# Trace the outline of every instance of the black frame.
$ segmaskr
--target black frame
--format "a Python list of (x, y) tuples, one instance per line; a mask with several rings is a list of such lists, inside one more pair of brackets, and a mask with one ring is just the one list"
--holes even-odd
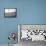
[[(17, 14), (17, 8), (4, 8), (4, 18), (16, 18)], [(16, 14), (15, 16), (5, 16), (5, 9), (16, 9), (15, 15)]]

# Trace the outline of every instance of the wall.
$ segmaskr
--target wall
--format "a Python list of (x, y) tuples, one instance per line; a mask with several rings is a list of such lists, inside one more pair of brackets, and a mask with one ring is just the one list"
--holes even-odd
[[(8, 37), (9, 32), (16, 32), (17, 35), (18, 30), (17, 29), (17, 25), (20, 24), (46, 24), (46, 0), (0, 0), (0, 44), (7, 44), (8, 42), (7, 35)], [(15, 18), (4, 18), (4, 8), (17, 8), (17, 17)], [(17, 40), (16, 41), (17, 43)]]

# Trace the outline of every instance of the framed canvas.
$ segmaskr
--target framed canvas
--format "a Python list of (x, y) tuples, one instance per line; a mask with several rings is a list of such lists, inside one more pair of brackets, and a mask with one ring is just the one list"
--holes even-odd
[(4, 8), (4, 17), (7, 18), (15, 18), (17, 15), (17, 8)]

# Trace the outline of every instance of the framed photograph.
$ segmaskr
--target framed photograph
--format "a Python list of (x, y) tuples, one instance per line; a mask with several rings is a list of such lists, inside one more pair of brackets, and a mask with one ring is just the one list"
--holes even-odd
[(15, 18), (17, 15), (17, 8), (4, 8), (4, 17), (7, 18)]
[[(35, 41), (46, 41), (46, 24), (19, 24), (18, 27), (18, 40), (19, 42), (23, 40), (28, 40)], [(23, 42), (24, 42), (25, 41), (23, 41)]]

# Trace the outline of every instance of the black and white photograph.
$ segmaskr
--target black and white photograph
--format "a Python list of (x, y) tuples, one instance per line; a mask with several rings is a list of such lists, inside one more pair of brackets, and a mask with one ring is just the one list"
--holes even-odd
[(17, 9), (15, 8), (4, 8), (4, 17), (7, 18), (16, 18), (17, 13)]

